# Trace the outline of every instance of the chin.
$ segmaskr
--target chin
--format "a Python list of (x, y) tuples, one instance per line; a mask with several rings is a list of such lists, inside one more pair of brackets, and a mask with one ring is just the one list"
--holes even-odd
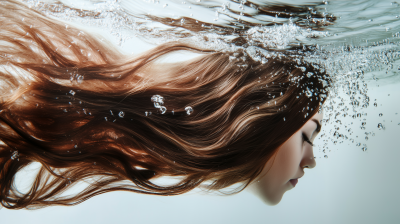
[(279, 204), (282, 199), (283, 195), (274, 195), (270, 196), (265, 196), (260, 198), (265, 204), (270, 206), (274, 206), (278, 204)]

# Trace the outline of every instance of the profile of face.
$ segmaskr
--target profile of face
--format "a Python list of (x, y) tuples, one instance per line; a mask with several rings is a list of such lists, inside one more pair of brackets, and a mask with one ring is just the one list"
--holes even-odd
[(314, 168), (316, 165), (313, 152), (313, 147), (312, 143), (320, 130), (321, 126), (320, 124), (323, 117), (323, 113), (318, 113), (310, 119), (295, 133), (283, 144), (279, 147), (277, 152), (265, 165), (261, 173), (248, 187), (249, 190), (263, 200), (266, 204), (275, 205), (280, 202), (285, 192), (294, 188), (298, 181), (304, 174), (304, 168)]

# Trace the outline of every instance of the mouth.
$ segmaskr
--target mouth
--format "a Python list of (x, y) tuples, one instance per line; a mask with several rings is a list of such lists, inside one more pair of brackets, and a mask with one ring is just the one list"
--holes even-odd
[(292, 179), (289, 181), (293, 186), (294, 188), (298, 182), (298, 179)]

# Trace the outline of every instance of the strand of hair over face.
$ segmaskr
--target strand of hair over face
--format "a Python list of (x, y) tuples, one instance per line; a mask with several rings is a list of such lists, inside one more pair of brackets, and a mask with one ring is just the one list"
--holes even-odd
[[(314, 76), (305, 76), (298, 64), (289, 59), (271, 59), (265, 65), (248, 59), (247, 66), (238, 67), (238, 61), (229, 59), (230, 55), (177, 42), (164, 44), (135, 57), (127, 57), (82, 31), (53, 20), (14, 1), (0, 1), (0, 74), (1, 78), (0, 125), (0, 196), (2, 206), (11, 209), (36, 209), (53, 205), (75, 205), (99, 194), (120, 190), (153, 195), (176, 195), (186, 193), (201, 185), (207, 190), (221, 190), (238, 183), (242, 185), (229, 193), (239, 192), (258, 176), (267, 161), (286, 140), (317, 112), (327, 93), (327, 88), (322, 84), (329, 81), (329, 77), (309, 65), (301, 65)], [(40, 162), (40, 167), (27, 191), (21, 192), (15, 184), (16, 175), (29, 165)], [(172, 52), (188, 51), (198, 53), (198, 57), (185, 62), (173, 63), (164, 63), (160, 60)], [(155, 181), (161, 177), (179, 177), (178, 183), (166, 185)], [(88, 185), (79, 192), (69, 193), (73, 187), (82, 182)]]

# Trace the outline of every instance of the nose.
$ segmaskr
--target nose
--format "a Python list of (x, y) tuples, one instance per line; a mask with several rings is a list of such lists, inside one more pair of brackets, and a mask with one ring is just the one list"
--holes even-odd
[(307, 168), (311, 169), (315, 167), (316, 166), (316, 162), (314, 157), (312, 147), (309, 148), (312, 148), (307, 150), (307, 151), (304, 155), (300, 165), (303, 168)]

